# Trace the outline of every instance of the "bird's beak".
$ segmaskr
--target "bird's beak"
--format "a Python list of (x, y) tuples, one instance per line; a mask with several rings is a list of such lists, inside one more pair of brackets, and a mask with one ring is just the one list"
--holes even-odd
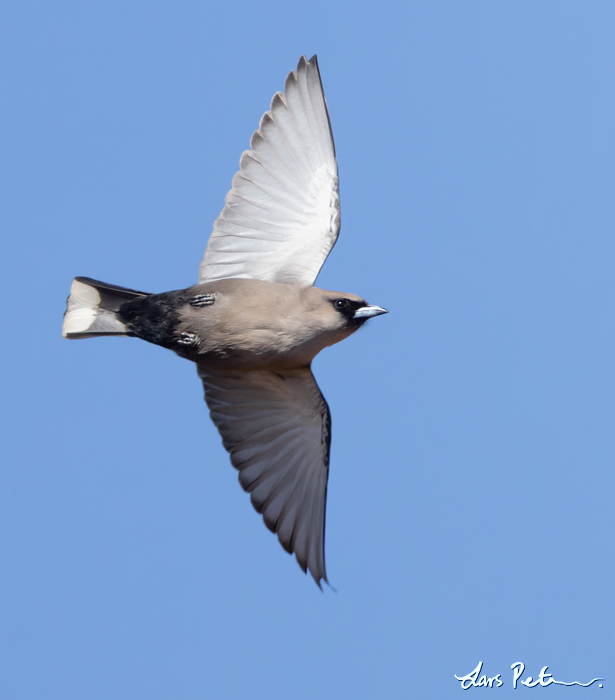
[(371, 305), (367, 305), (356, 310), (353, 317), (354, 319), (365, 318), (369, 318), (388, 313), (388, 311), (382, 307)]

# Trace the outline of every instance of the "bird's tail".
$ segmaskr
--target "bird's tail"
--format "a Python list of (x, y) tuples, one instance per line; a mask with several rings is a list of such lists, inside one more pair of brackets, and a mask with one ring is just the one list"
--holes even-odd
[(117, 314), (123, 303), (149, 294), (104, 283), (85, 277), (76, 277), (73, 281), (67, 303), (62, 332), (63, 337), (71, 339), (79, 339), (100, 336), (124, 336), (133, 335)]

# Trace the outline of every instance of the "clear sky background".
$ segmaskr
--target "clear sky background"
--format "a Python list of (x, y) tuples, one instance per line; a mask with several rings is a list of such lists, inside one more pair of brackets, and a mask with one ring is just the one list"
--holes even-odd
[[(4, 2), (0, 10), (3, 357), (0, 507), (0, 696), (6, 700), (408, 698), (498, 697), (607, 698), (615, 689), (614, 581), (615, 343), (615, 6), (612, 2), (524, 1), (349, 2), (35, 1)], [(265, 528), (240, 486), (207, 412), (194, 367), (165, 350), (131, 339), (62, 340), (59, 332), (72, 276), (84, 275), (150, 292), (189, 287), (241, 155), (270, 100), (301, 55), (318, 55), (338, 149), (343, 232), (317, 284), (360, 294), (391, 312), (317, 358), (313, 369), (334, 416), (327, 521), (327, 562), (331, 588), (321, 593)], [(557, 680), (585, 682), (603, 676), (603, 687), (512, 688), (511, 665), (519, 661), (534, 679), (545, 665)], [(502, 688), (462, 690), (453, 676), (469, 673), (482, 660), (487, 676), (501, 674)]]

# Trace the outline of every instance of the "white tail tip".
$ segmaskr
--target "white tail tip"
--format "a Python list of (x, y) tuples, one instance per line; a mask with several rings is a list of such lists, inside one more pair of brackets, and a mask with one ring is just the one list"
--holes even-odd
[(105, 334), (123, 334), (127, 331), (125, 325), (119, 320), (114, 312), (100, 308), (101, 295), (96, 288), (75, 279), (72, 284), (70, 294), (67, 300), (67, 307), (64, 317), (62, 336), (66, 338), (77, 338)]

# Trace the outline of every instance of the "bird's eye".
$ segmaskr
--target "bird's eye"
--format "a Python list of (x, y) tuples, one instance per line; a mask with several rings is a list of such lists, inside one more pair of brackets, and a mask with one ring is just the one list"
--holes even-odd
[(346, 299), (340, 299), (335, 301), (335, 307), (338, 309), (343, 309), (349, 306), (349, 301)]

